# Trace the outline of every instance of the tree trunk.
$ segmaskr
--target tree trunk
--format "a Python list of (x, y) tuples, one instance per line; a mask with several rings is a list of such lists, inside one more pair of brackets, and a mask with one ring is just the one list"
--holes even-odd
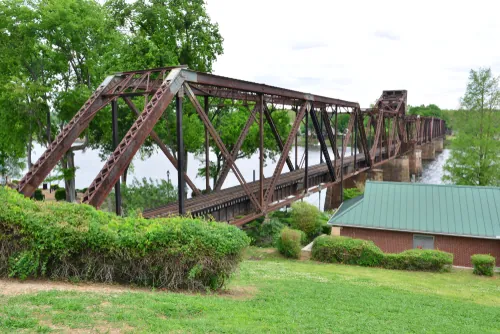
[[(71, 202), (72, 203), (76, 201), (76, 194), (75, 177), (70, 178), (72, 179), (65, 179), (66, 199), (67, 202)], [(73, 171), (75, 166), (74, 161), (74, 153), (71, 149), (66, 153), (65, 158), (65, 164), (64, 168), (67, 169), (73, 169)]]

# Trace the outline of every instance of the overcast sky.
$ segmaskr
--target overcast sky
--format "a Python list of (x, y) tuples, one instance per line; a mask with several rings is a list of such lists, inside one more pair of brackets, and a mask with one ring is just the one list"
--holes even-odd
[(491, 67), (495, 75), (500, 75), (500, 1), (439, 1), (399, 1), (257, 0), (207, 0), (207, 9), (213, 21), (218, 22), (224, 41), (224, 54), (219, 57), (214, 67), (215, 74), (253, 81), (358, 102), (363, 107), (367, 107), (377, 99), (383, 90), (398, 89), (408, 89), (408, 104), (415, 105), (435, 103), (442, 108), (458, 108), (460, 96), (465, 92), (469, 69), (481, 67)]

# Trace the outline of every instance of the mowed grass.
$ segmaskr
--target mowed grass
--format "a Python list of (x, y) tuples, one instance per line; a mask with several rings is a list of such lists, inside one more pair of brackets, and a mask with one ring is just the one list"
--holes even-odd
[(455, 270), (450, 273), (420, 273), (317, 263), (285, 260), (271, 250), (250, 248), (242, 265), (226, 291), (220, 294), (197, 294), (131, 290), (131, 292), (91, 293), (68, 291), (51, 291), (19, 295), (0, 295), (0, 329), (5, 332), (67, 332), (79, 329), (88, 332), (111, 332), (234, 333), (288, 332), (301, 333), (360, 333), (406, 333), (410, 332), (453, 333), (500, 333), (500, 279), (477, 277), (467, 270)]

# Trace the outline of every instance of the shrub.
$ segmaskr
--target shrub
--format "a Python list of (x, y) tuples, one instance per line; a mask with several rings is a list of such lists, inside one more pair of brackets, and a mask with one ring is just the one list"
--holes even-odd
[(348, 189), (344, 189), (344, 193), (343, 197), (344, 200), (348, 200), (359, 196), (363, 194), (363, 193), (364, 192), (357, 188), (346, 188)]
[(309, 239), (311, 239), (318, 235), (321, 231), (322, 225), (321, 217), (320, 219), (321, 214), (318, 208), (312, 205), (305, 202), (296, 202), (292, 204), (291, 221), (291, 227), (302, 231), (306, 234)]
[(281, 233), (276, 243), (279, 252), (286, 257), (298, 259), (300, 257), (302, 246), (301, 247), (302, 242), (305, 238), (305, 234), (301, 231), (288, 228), (284, 228)]
[(379, 266), (382, 262), (384, 255), (382, 251), (371, 241), (362, 240), (339, 236), (332, 236), (329, 235), (316, 238), (312, 247), (312, 259), (324, 262), (333, 263), (338, 263), (351, 264), (363, 266)]
[(43, 193), (41, 189), (36, 189), (34, 193), (33, 198), (38, 201), (43, 201), (45, 199), (45, 195)]
[(276, 242), (279, 237), (281, 232), (285, 226), (278, 219), (272, 218), (268, 222), (264, 222), (263, 219), (255, 220), (254, 222), (247, 224), (246, 234), (251, 238), (251, 244), (260, 247), (269, 247), (274, 246)]
[(50, 186), (50, 190), (53, 190), (51, 191), (56, 190), (57, 190), (61, 187), (59, 185), (55, 184), (54, 184)]
[(383, 266), (388, 269), (410, 270), (425, 271), (445, 271), (449, 270), (453, 262), (453, 254), (441, 251), (435, 250), (412, 249), (396, 254), (386, 254), (383, 262)]
[(485, 254), (476, 254), (471, 256), (471, 261), (474, 267), (473, 272), (474, 274), (478, 275), (493, 276), (494, 272), (495, 264), (495, 259), (493, 256)]
[(55, 191), (55, 197), (56, 201), (62, 201), (66, 200), (66, 192), (65, 188), (60, 188)]
[(125, 218), (97, 210), (90, 206), (69, 203), (39, 202), (28, 200), (13, 190), (0, 187), (0, 276), (7, 276), (24, 278), (42, 276), (54, 278), (126, 283), (172, 289), (218, 289), (227, 281), (241, 259), (242, 251), (250, 242), (244, 232), (231, 225), (198, 219), (179, 217), (157, 219)]
[(321, 232), (322, 234), (331, 235), (332, 227), (332, 226), (326, 223), (321, 226), (322, 230)]

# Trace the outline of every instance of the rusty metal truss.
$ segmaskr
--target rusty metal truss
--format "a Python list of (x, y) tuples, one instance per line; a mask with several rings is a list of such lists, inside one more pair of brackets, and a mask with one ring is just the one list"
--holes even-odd
[[(237, 218), (236, 211), (219, 218), (239, 225), (321, 189), (340, 181), (342, 175), (352, 175), (371, 168), (408, 151), (415, 145), (421, 145), (444, 135), (446, 126), (441, 119), (406, 115), (407, 92), (403, 90), (384, 91), (372, 108), (361, 109), (358, 103), (193, 71), (184, 66), (162, 68), (118, 73), (107, 78), (66, 126), (20, 182), (18, 190), (26, 196), (31, 196), (100, 110), (112, 104), (116, 107), (116, 100), (121, 98), (137, 118), (135, 122), (118, 144), (84, 195), (83, 202), (99, 208), (120, 178), (138, 150), (149, 136), (179, 172), (184, 170), (184, 160), (182, 135), (178, 139), (176, 159), (172, 148), (167, 147), (153, 129), (169, 105), (175, 105), (178, 133), (182, 133), (182, 108), (184, 99), (193, 106), (205, 128), (206, 189), (203, 195), (185, 172), (179, 173), (179, 201), (171, 205), (145, 211), (144, 216), (150, 217), (189, 212), (195, 215), (206, 215), (239, 204), (239, 214), (244, 213), (244, 217)], [(260, 151), (259, 181), (250, 182), (244, 178), (235, 161), (253, 123), (258, 123), (260, 136)], [(214, 125), (221, 108), (237, 103), (246, 107), (249, 115), (235, 144), (223, 142)], [(263, 136), (265, 123), (274, 136), (277, 148), (281, 153), (272, 176), (265, 179), (263, 172)], [(212, 191), (209, 181), (209, 141), (214, 143), (225, 159), (219, 177)], [(271, 114), (278, 109), (295, 111), (296, 117), (286, 138), (281, 137)], [(321, 150), (321, 164), (313, 166), (309, 165), (307, 142), (312, 135), (318, 140)], [(306, 147), (300, 163), (295, 148), (295, 163), (292, 163), (293, 154), (292, 147), (297, 147), (297, 136), (303, 123), (308, 130), (311, 121), (313, 133), (305, 132)], [(343, 134), (338, 132), (338, 114), (349, 114), (349, 122)], [(230, 170), (236, 177), (240, 186), (223, 189), (225, 181)], [(193, 197), (185, 200), (184, 179), (193, 192)], [(145, 101), (143, 110), (139, 110), (133, 100), (139, 97)], [(349, 143), (352, 148), (350, 155), (345, 154)], [(282, 171), (286, 163), (288, 172)], [(233, 148), (228, 151), (228, 144)]]

